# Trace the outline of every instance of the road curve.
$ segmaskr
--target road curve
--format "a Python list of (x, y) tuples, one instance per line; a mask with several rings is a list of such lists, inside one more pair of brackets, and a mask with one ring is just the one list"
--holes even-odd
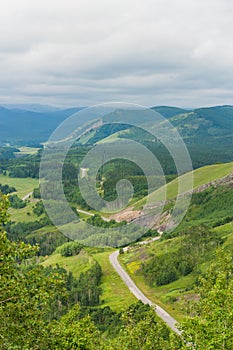
[(155, 311), (158, 316), (163, 319), (171, 329), (179, 335), (181, 334), (181, 331), (176, 328), (177, 321), (171, 316), (163, 309), (159, 306), (155, 304), (142, 293), (142, 292), (136, 285), (131, 278), (122, 267), (119, 262), (118, 260), (119, 250), (117, 250), (112, 253), (109, 257), (110, 262), (118, 274), (122, 279), (126, 285), (139, 301), (140, 299), (144, 304), (148, 304), (155, 307)]
[(29, 192), (29, 193), (25, 195), (22, 199), (24, 201), (30, 197), (33, 193), (34, 192)]

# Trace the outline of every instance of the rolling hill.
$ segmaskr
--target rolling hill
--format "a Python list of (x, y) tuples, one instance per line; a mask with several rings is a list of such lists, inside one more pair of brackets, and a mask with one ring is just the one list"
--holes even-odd
[[(229, 138), (233, 133), (233, 106), (218, 106), (206, 108), (200, 108), (191, 110), (187, 110), (175, 107), (159, 106), (161, 107), (152, 107), (151, 110), (159, 113), (164, 117), (168, 119), (172, 125), (176, 128), (188, 144), (197, 141), (204, 143), (213, 142), (218, 142), (221, 137), (223, 143), (233, 142)], [(116, 111), (108, 114), (101, 118), (104, 123), (122, 123), (122, 130), (127, 128), (123, 123), (130, 124), (132, 120), (142, 127), (150, 122), (153, 127), (153, 117), (156, 124), (156, 114), (148, 113), (142, 110), (131, 111), (123, 110), (116, 110)], [(95, 142), (99, 141), (112, 134), (120, 131), (109, 126), (109, 129), (104, 125), (96, 129), (95, 131), (98, 135), (98, 139), (95, 137)], [(137, 138), (142, 138), (146, 136), (142, 133)], [(92, 142), (89, 138), (88, 142)]]

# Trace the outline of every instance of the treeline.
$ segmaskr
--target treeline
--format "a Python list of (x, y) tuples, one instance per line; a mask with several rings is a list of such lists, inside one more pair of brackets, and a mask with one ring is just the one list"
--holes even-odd
[(61, 246), (60, 246), (56, 249), (56, 253), (58, 253), (62, 255), (60, 256), (68, 257), (78, 255), (81, 251), (84, 246), (78, 242), (76, 241), (72, 241), (70, 242), (65, 243)]
[(26, 202), (21, 199), (18, 195), (14, 194), (9, 196), (10, 205), (12, 208), (19, 209), (26, 207)]
[(28, 177), (35, 178), (39, 178), (39, 167), (41, 156), (41, 151), (40, 151), (35, 155), (28, 155), (23, 157), (15, 158), (7, 158), (1, 162), (0, 171), (2, 174), (6, 174), (12, 177), (24, 178)]
[(122, 130), (129, 129), (130, 127), (129, 125), (120, 123), (114, 123), (112, 124), (106, 124), (97, 129), (94, 135), (88, 140), (88, 144), (90, 144), (92, 145), (105, 138), (117, 132)]
[[(26, 206), (26, 202), (21, 199), (18, 195), (14, 194), (9, 196), (10, 204), (10, 206), (16, 209), (18, 209), (22, 208)], [(2, 185), (1, 183), (0, 185), (0, 192), (5, 195), (12, 193), (17, 191), (15, 187), (10, 186), (6, 184)]]
[(79, 277), (75, 278), (71, 272), (68, 272), (63, 268), (58, 265), (54, 268), (55, 267), (46, 267), (44, 270), (45, 277), (46, 276), (57, 274), (63, 278), (64, 284), (64, 288), (66, 289), (66, 293), (61, 293), (58, 291), (50, 302), (48, 316), (47, 314), (46, 318), (51, 321), (55, 319), (58, 320), (65, 314), (75, 305), (78, 303), (84, 310), (88, 307), (92, 307), (100, 305), (100, 297), (102, 292), (100, 287), (100, 283), (102, 274), (102, 270), (100, 265), (96, 262), (89, 270), (84, 273), (81, 273)]

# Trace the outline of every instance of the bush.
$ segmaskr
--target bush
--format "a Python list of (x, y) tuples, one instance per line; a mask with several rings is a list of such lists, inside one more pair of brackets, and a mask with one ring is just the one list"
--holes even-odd
[(83, 245), (76, 241), (71, 241), (73, 242), (69, 242), (65, 243), (61, 246), (56, 249), (56, 252), (61, 254), (63, 256), (67, 257), (77, 255), (79, 254), (83, 247)]
[(4, 194), (6, 195), (13, 192), (16, 192), (16, 188), (14, 187), (10, 187), (10, 186), (6, 184), (4, 185), (0, 184), (0, 191)]
[(33, 197), (37, 199), (40, 199), (41, 197), (40, 189), (39, 188), (35, 188), (33, 191)]
[(121, 247), (119, 250), (119, 254), (124, 254), (124, 249)]
[(44, 206), (42, 201), (39, 201), (39, 203), (38, 201), (33, 209), (33, 213), (38, 216), (40, 216), (45, 213), (45, 211)]
[(12, 207), (16, 209), (24, 208), (26, 205), (26, 203), (20, 198), (15, 194), (13, 196), (12, 194), (9, 198), (11, 208)]

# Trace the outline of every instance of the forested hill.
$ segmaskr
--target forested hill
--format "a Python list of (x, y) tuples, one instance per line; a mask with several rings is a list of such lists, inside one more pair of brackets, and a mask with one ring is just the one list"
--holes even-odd
[[(200, 108), (191, 110), (187, 110), (176, 107), (158, 106), (151, 109), (159, 113), (170, 121), (171, 124), (176, 128), (187, 144), (192, 144), (199, 145), (199, 143), (212, 143), (220, 145), (232, 144), (233, 126), (233, 106), (220, 106), (205, 108)], [(147, 133), (138, 130), (136, 134), (133, 128), (127, 134), (121, 130), (127, 130), (127, 124), (131, 124), (132, 120), (135, 121), (142, 127), (148, 123), (153, 124), (153, 114), (149, 114), (142, 110), (134, 111), (118, 110), (101, 118), (104, 123), (124, 122), (123, 127), (118, 126), (118, 129), (105, 125), (101, 126), (97, 129), (93, 129), (90, 138), (85, 137), (84, 143), (96, 143), (113, 134), (118, 138), (128, 137), (142, 141), (149, 141), (150, 139)], [(155, 116), (155, 122), (157, 125), (156, 116)], [(151, 140), (155, 140), (152, 136)], [(88, 130), (89, 134), (90, 126)]]
[(211, 138), (217, 137), (218, 138), (224, 137), (223, 141), (233, 133), (233, 106), (216, 106), (218, 107), (202, 108), (196, 109), (192, 111), (185, 112), (175, 116), (168, 117), (173, 125), (177, 127), (180, 132), (182, 136), (192, 138), (200, 136)]

